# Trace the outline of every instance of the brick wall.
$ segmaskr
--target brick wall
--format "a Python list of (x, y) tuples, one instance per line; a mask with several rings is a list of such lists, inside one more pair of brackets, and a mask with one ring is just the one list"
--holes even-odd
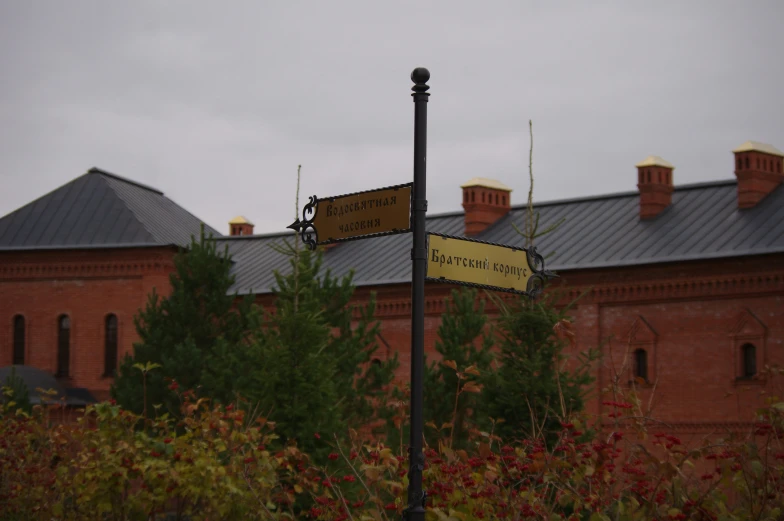
[[(599, 391), (616, 378), (625, 386), (631, 378), (630, 367), (622, 362), (632, 350), (641, 346), (648, 350), (651, 384), (640, 391), (646, 400), (653, 393), (654, 415), (683, 433), (717, 430), (753, 419), (753, 409), (763, 401), (759, 391), (773, 392), (772, 382), (739, 380), (740, 346), (751, 341), (757, 348), (757, 366), (784, 364), (784, 254), (757, 257), (563, 273), (551, 286), (566, 290), (564, 303), (585, 292), (572, 312), (576, 351), (601, 347), (604, 356), (596, 372), (596, 388), (588, 407), (589, 414), (602, 412)], [(166, 294), (174, 251), (169, 249), (7, 253), (0, 255), (0, 365), (11, 364), (13, 316), (21, 313), (27, 320), (27, 363), (54, 372), (56, 368), (57, 317), (67, 313), (72, 320), (70, 386), (92, 389), (98, 397), (105, 397), (111, 381), (103, 376), (104, 319), (109, 312), (118, 315), (120, 357), (130, 351), (136, 336), (132, 319), (153, 288)], [(405, 284), (357, 289), (355, 302), (366, 303), (371, 291), (375, 292), (382, 339), (376, 356), (383, 359), (396, 351), (400, 362), (397, 379), (408, 382), (410, 366), (410, 287)], [(439, 319), (452, 287), (435, 283), (426, 288), (426, 351), (430, 359), (437, 359), (434, 350)], [(272, 306), (271, 296), (259, 296), (259, 305)], [(487, 313), (496, 313), (491, 305)]]
[[(766, 365), (784, 365), (784, 255), (770, 255), (752, 258), (703, 261), (665, 265), (563, 273), (551, 286), (567, 290), (563, 305), (585, 292), (571, 313), (576, 342), (569, 355), (592, 348), (601, 348), (602, 358), (595, 373), (596, 386), (587, 407), (588, 414), (602, 413), (600, 391), (616, 379), (628, 388), (632, 376), (629, 355), (637, 348), (648, 349), (650, 384), (638, 389), (646, 404), (651, 400), (653, 415), (683, 433), (719, 431), (754, 419), (754, 410), (764, 402), (761, 392), (774, 393), (776, 382), (740, 380), (740, 348), (745, 343), (753, 343), (757, 350), (757, 367), (761, 370)], [(397, 376), (401, 381), (408, 382), (410, 367), (410, 291), (407, 285), (357, 289), (357, 301), (364, 302), (371, 290), (376, 292), (378, 317), (382, 321), (381, 335), (397, 352), (401, 363)], [(426, 288), (426, 324), (425, 347), (429, 359), (437, 359), (434, 349), (439, 319), (451, 287), (434, 283)], [(655, 333), (653, 343), (644, 331), (629, 339), (641, 316)], [(489, 304), (486, 309), (492, 317), (497, 311)]]
[(111, 379), (104, 376), (104, 359), (105, 319), (108, 314), (116, 314), (118, 321), (118, 360), (131, 351), (137, 338), (132, 317), (142, 307), (153, 288), (165, 295), (169, 290), (168, 275), (172, 268), (173, 249), (150, 249), (87, 251), (59, 251), (16, 253), (2, 253), (0, 260), (0, 366), (12, 364), (13, 320), (17, 314), (25, 318), (26, 331), (25, 363), (54, 373), (57, 369), (58, 318), (66, 314), (70, 319), (70, 375), (62, 382), (69, 387), (86, 387), (100, 398), (108, 396)]

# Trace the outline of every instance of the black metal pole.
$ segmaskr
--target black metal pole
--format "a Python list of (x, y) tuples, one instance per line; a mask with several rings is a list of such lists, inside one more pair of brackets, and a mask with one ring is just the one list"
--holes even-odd
[(422, 487), (422, 474), (424, 467), (423, 440), (423, 379), (424, 357), (424, 290), (427, 256), (425, 221), (427, 206), (426, 191), (427, 104), (429, 95), (427, 82), (430, 77), (429, 70), (419, 67), (412, 72), (411, 79), (415, 84), (412, 88), (415, 107), (413, 203), (412, 212), (413, 227), (412, 272), (412, 297), (411, 390), (408, 505), (405, 517), (408, 521), (425, 521), (425, 494)]

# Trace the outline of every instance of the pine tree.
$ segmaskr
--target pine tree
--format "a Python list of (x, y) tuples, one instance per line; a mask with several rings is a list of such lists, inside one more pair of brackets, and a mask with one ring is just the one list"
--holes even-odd
[[(244, 341), (256, 320), (252, 296), (239, 300), (228, 292), (234, 283), (228, 252), (218, 253), (215, 241), (204, 236), (203, 229), (199, 240), (193, 239), (189, 249), (179, 252), (174, 258), (175, 270), (170, 277), (171, 291), (169, 296), (162, 298), (153, 290), (145, 307), (133, 318), (140, 340), (134, 346), (134, 353), (121, 362), (112, 390), (112, 396), (124, 407), (137, 412), (159, 405), (172, 414), (179, 413), (178, 399), (170, 387), (174, 381), (182, 388), (195, 390), (198, 394), (225, 402), (233, 400), (237, 390), (232, 373), (239, 367), (243, 367), (249, 354)], [(156, 364), (160, 366), (144, 375), (145, 383), (137, 365)]]
[[(560, 309), (556, 306), (561, 295), (550, 293), (537, 302), (521, 297), (508, 303), (494, 297), (500, 314), (491, 333), (496, 352), (497, 370), (482, 376), (483, 388), (482, 399), (483, 409), (489, 418), (505, 420), (493, 426), (496, 433), (507, 438), (549, 436), (557, 429), (559, 420), (583, 408), (585, 388), (593, 381), (589, 369), (598, 356), (593, 350), (578, 354), (578, 360), (567, 369), (563, 352), (565, 346), (555, 333), (556, 328), (568, 323), (567, 313), (574, 303)], [(533, 122), (529, 120), (530, 143), (529, 152), (529, 190), (523, 230), (514, 226), (528, 251), (534, 247), (534, 240), (555, 231), (566, 221), (564, 217), (543, 229), (539, 230), (539, 213), (534, 210), (533, 201), (534, 178), (533, 171)]]
[[(426, 356), (424, 378), (424, 417), (426, 422), (432, 422), (442, 435), (448, 437), (451, 445), (455, 447), (463, 447), (467, 443), (469, 422), (477, 423), (483, 411), (477, 407), (479, 396), (473, 386), (464, 386), (476, 376), (464, 373), (467, 368), (474, 368), (469, 372), (482, 374), (488, 371), (493, 357), (491, 350), (491, 339), (483, 334), (488, 320), (485, 310), (485, 301), (477, 299), (477, 289), (452, 290), (451, 298), (446, 298), (446, 310), (442, 315), (434, 350), (441, 355), (442, 361), (428, 364)], [(458, 372), (465, 376), (458, 382)], [(478, 338), (482, 346), (477, 347)]]
[(265, 326), (256, 332), (253, 344), (255, 367), (245, 394), (252, 403), (257, 403), (261, 412), (276, 422), (276, 432), (286, 440), (296, 440), (300, 448), (321, 460), (329, 450), (325, 442), (318, 439), (317, 435), (330, 439), (335, 434), (344, 435), (349, 427), (357, 428), (367, 425), (381, 407), (384, 388), (391, 382), (397, 363), (396, 358), (377, 364), (370, 363), (377, 348), (378, 323), (372, 318), (374, 299), (354, 319), (355, 307), (350, 304), (354, 291), (351, 274), (339, 279), (328, 271), (322, 272), (322, 256), (320, 252), (300, 251), (289, 245), (282, 248), (290, 257), (292, 269), (286, 276), (276, 272), (275, 311), (265, 316)]
[(557, 297), (547, 296), (540, 302), (531, 303), (524, 297), (506, 304), (499, 300), (500, 315), (493, 329), (497, 353), (498, 369), (483, 376), (482, 407), (489, 417), (505, 420), (494, 429), (502, 438), (509, 439), (528, 437), (550, 436), (559, 429), (559, 422), (570, 414), (582, 409), (584, 405), (584, 389), (592, 380), (589, 369), (596, 356), (591, 352), (582, 354), (576, 367), (565, 368), (563, 350), (566, 343), (555, 335), (556, 327), (566, 320), (567, 309), (559, 310), (554, 303)]

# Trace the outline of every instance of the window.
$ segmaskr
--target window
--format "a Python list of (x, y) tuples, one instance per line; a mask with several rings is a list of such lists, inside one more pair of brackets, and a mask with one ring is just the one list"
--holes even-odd
[(18, 315), (14, 317), (13, 326), (13, 356), (12, 365), (24, 365), (25, 355), (25, 320), (23, 316)]
[(482, 203), (485, 203), (485, 192), (482, 192)]
[(647, 382), (648, 380), (648, 375), (647, 352), (643, 349), (636, 349), (634, 352), (634, 374), (635, 378), (640, 378)]
[(70, 350), (70, 335), (71, 329), (70, 318), (66, 315), (62, 315), (58, 320), (58, 347), (57, 370), (57, 376), (61, 377), (65, 377), (69, 376)]
[(657, 357), (656, 352), (658, 340), (658, 333), (644, 317), (638, 315), (632, 324), (628, 334), (628, 350), (624, 364), (630, 385), (642, 388), (650, 388), (657, 379)]
[(502, 205), (506, 206), (506, 196), (504, 196), (506, 195), (502, 196)]
[(742, 169), (742, 161), (741, 157), (738, 157), (737, 160), (737, 168), (738, 170)]
[(463, 197), (464, 195), (464, 203), (468, 203), (468, 192), (464, 192)]
[(105, 320), (105, 361), (104, 376), (114, 376), (116, 370), (118, 353), (118, 334), (117, 317), (113, 314), (109, 314)]
[(475, 201), (475, 193), (473, 190), (471, 193), (471, 202), (474, 203)]
[(755, 376), (757, 372), (756, 363), (756, 347), (752, 344), (744, 344), (741, 349), (742, 353), (742, 378), (751, 378)]

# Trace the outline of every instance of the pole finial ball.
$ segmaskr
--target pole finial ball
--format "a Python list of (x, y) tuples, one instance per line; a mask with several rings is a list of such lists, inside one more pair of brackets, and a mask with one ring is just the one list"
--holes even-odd
[(419, 68), (414, 69), (411, 75), (411, 79), (414, 83), (419, 84), (423, 84), (427, 82), (430, 77), (430, 73), (426, 68), (422, 67), (417, 67)]

